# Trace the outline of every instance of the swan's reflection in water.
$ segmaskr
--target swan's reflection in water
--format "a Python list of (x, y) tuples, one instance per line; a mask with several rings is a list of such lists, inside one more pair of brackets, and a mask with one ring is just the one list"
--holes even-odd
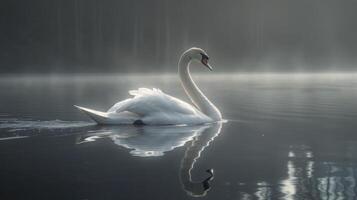
[(210, 181), (213, 179), (214, 173), (213, 169), (208, 169), (206, 172), (210, 175), (204, 181), (200, 182), (193, 182), (191, 173), (196, 161), (200, 156), (202, 151), (208, 146), (209, 146), (210, 142), (214, 140), (214, 138), (218, 136), (221, 131), (222, 123), (217, 123), (213, 124), (202, 132), (197, 134), (190, 142), (189, 146), (186, 150), (185, 155), (181, 162), (180, 173), (180, 179), (184, 190), (191, 196), (197, 197), (206, 195), (210, 188)]
[(214, 173), (213, 169), (207, 169), (205, 173), (208, 175), (204, 180), (196, 182), (192, 180), (192, 175), (191, 173), (195, 165), (195, 163), (200, 156), (202, 151), (221, 133), (222, 122), (215, 123), (196, 126), (111, 126), (102, 127), (97, 130), (90, 131), (86, 136), (79, 139), (77, 144), (81, 144), (95, 141), (102, 138), (109, 138), (117, 145), (131, 150), (130, 154), (141, 157), (162, 156), (166, 152), (171, 151), (188, 143), (186, 151), (180, 165), (179, 176), (182, 186), (188, 195), (195, 197), (205, 196), (211, 187), (210, 182), (214, 178)]

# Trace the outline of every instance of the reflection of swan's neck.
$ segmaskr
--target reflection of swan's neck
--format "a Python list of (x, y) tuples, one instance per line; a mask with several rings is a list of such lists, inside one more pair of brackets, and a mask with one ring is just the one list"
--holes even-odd
[(193, 182), (191, 173), (197, 160), (200, 156), (202, 151), (209, 145), (220, 132), (222, 125), (220, 122), (215, 124), (210, 124), (214, 126), (209, 127), (194, 138), (188, 146), (185, 153), (184, 157), (181, 162), (180, 171), (179, 176), (180, 174), (180, 180), (184, 190), (192, 196), (204, 196), (210, 188), (210, 182), (213, 178), (213, 170), (207, 170), (209, 176), (204, 180), (200, 182)]
[(190, 51), (186, 51), (181, 57), (179, 63), (178, 70), (182, 85), (186, 93), (189, 97), (195, 106), (202, 112), (208, 116), (212, 119), (216, 121), (221, 120), (221, 115), (219, 111), (208, 99), (197, 86), (192, 79), (191, 75), (190, 77), (189, 66), (191, 61), (191, 57), (189, 55)]

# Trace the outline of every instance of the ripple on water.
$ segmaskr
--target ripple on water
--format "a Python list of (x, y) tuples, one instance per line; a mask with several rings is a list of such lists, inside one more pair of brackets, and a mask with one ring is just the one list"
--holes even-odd
[(93, 126), (96, 124), (82, 121), (66, 121), (55, 119), (57, 120), (47, 120), (45, 121), (29, 119), (14, 118), (10, 117), (5, 118), (0, 118), (0, 141), (2, 140), (19, 139), (42, 134), (68, 134), (75, 133), (80, 131), (85, 130), (89, 127)]

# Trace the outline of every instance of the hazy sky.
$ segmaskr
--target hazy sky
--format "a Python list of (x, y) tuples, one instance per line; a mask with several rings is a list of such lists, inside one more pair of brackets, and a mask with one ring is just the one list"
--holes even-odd
[(357, 0), (351, 0), (175, 0), (64, 0), (2, 0), (0, 7), (0, 72), (22, 72), (26, 73), (51, 72), (148, 72), (160, 71), (175, 72), (178, 58), (184, 50), (192, 46), (203, 47), (211, 57), (211, 61), (219, 72), (230, 71), (346, 71), (356, 70), (357, 56)]

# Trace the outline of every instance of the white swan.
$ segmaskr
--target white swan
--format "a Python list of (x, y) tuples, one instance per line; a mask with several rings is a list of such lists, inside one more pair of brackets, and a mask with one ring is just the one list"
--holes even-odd
[(220, 111), (214, 106), (195, 84), (190, 75), (189, 66), (192, 61), (198, 61), (211, 70), (212, 70), (211, 66), (208, 63), (208, 56), (205, 51), (199, 48), (190, 48), (181, 55), (178, 66), (178, 71), (182, 86), (192, 102), (194, 106), (164, 93), (158, 89), (139, 88), (138, 90), (132, 90), (128, 93), (135, 96), (117, 103), (106, 112), (102, 112), (78, 106), (75, 106), (86, 114), (99, 124), (126, 124), (149, 125), (170, 125), (187, 124), (187, 125), (208, 123), (221, 120), (222, 118)]

